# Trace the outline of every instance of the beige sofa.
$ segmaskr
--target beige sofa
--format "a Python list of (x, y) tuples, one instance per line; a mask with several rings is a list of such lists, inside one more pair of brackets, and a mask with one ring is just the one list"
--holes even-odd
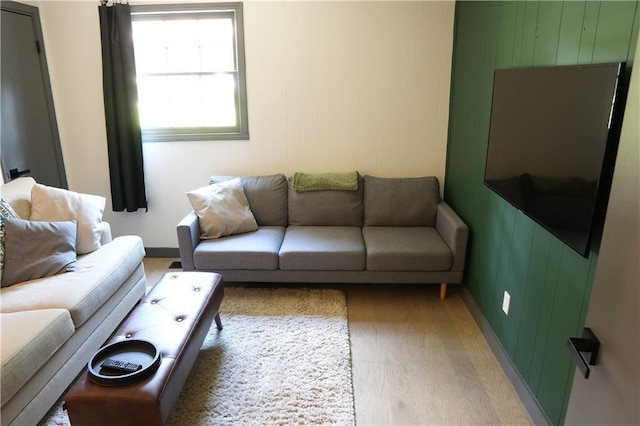
[[(93, 354), (106, 340), (145, 293), (146, 281), (142, 260), (145, 254), (141, 239), (136, 236), (123, 236), (112, 239), (108, 223), (101, 222), (101, 246), (93, 252), (78, 256), (75, 271), (19, 283), (1, 289), (0, 309), (1, 329), (1, 367), (0, 372), (1, 390), (1, 424), (36, 425), (77, 376)], [(30, 218), (30, 194), (35, 182), (32, 178), (21, 178), (0, 186), (1, 195), (22, 219)]]

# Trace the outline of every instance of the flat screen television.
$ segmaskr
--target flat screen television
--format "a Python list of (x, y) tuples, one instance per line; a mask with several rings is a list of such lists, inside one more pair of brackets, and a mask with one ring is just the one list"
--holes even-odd
[(621, 82), (625, 63), (537, 67), (499, 69), (494, 72), (493, 93), (484, 182), (491, 189), (584, 257), (588, 257), (594, 233), (599, 232), (608, 200), (620, 131), (626, 93)]

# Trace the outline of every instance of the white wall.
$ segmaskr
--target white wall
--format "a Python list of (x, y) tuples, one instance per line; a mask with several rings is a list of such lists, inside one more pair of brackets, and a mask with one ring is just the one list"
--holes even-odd
[[(454, 2), (367, 2), (259, 2), (244, 2), (250, 141), (231, 141), (148, 143), (144, 145), (145, 171), (149, 209), (147, 213), (114, 213), (108, 208), (104, 218), (111, 223), (114, 235), (135, 234), (142, 236), (146, 247), (177, 247), (175, 224), (191, 209), (185, 191), (206, 185), (211, 174), (256, 174), (358, 170), (362, 173), (383, 176), (413, 176), (436, 175), (444, 184), (453, 30)], [(100, 40), (97, 1), (39, 1), (40, 10), (64, 157), (70, 189), (110, 197), (102, 91)]]

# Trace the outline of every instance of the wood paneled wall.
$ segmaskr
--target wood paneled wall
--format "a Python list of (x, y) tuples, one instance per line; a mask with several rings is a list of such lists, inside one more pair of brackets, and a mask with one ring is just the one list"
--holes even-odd
[[(631, 66), (640, 24), (639, 2), (594, 1), (528, 2), (457, 2), (456, 9), (450, 126), (445, 197), (470, 226), (471, 238), (466, 284), (505, 350), (553, 424), (563, 423), (574, 367), (565, 343), (568, 337), (581, 335), (598, 256), (596, 243), (588, 259), (583, 258), (485, 187), (483, 179), (490, 115), (493, 71), (498, 68), (626, 61)], [(512, 296), (508, 317), (500, 310), (505, 289)]]

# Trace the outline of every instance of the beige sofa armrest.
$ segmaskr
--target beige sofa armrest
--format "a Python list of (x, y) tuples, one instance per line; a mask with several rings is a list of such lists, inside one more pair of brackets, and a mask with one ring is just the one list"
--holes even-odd
[(455, 272), (464, 270), (469, 230), (467, 226), (446, 202), (440, 202), (437, 209), (436, 222), (436, 229), (445, 242), (449, 247), (453, 253), (453, 262), (451, 270)]
[(200, 238), (200, 232), (198, 218), (195, 212), (192, 211), (180, 221), (177, 226), (177, 234), (181, 261), (183, 270), (186, 271), (191, 271), (195, 270), (195, 267), (193, 259), (193, 254), (195, 247), (199, 244)]
[(111, 242), (113, 238), (112, 237), (111, 228), (109, 223), (107, 222), (101, 222), (99, 225), (101, 237), (100, 241), (101, 245), (103, 245)]
[(31, 212), (31, 189), (37, 182), (31, 177), (21, 177), (0, 186), (0, 194), (13, 208), (20, 218), (25, 219), (29, 219)]

